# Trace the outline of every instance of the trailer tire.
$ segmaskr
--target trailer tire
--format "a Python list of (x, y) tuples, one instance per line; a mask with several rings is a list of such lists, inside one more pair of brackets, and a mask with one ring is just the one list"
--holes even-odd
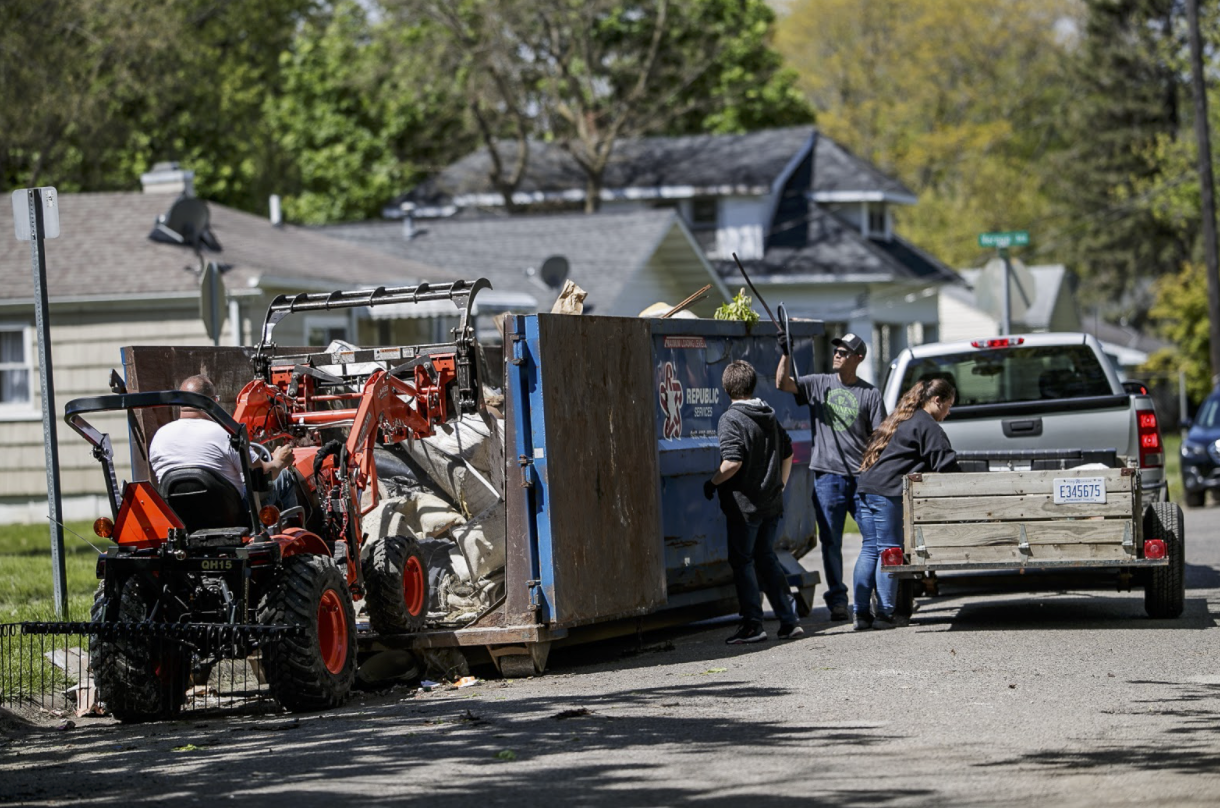
[(1186, 491), (1184, 495), (1184, 500), (1187, 507), (1194, 508), (1204, 507), (1206, 500), (1206, 491), (1198, 491), (1196, 492)]
[(1181, 615), (1184, 609), (1185, 594), (1184, 589), (1184, 536), (1182, 511), (1176, 504), (1165, 502), (1155, 502), (1146, 508), (1144, 514), (1144, 539), (1160, 539), (1165, 542), (1169, 566), (1152, 568), (1145, 589), (1145, 609), (1149, 617), (1155, 619), (1173, 619)]
[(422, 628), (427, 617), (430, 595), (428, 567), (420, 547), (414, 539), (403, 536), (388, 536), (375, 542), (363, 566), (370, 626), (377, 634), (400, 634), (417, 632)]
[[(178, 711), (185, 701), (190, 670), (189, 655), (172, 639), (130, 634), (110, 638), (101, 633), (90, 636), (89, 651), (93, 677), (100, 699), (115, 718), (122, 722), (135, 722), (169, 716)], [(124, 584), (119, 596), (118, 622), (141, 623), (148, 619), (156, 603), (156, 596), (150, 583), (138, 577), (131, 577)], [(90, 619), (97, 624), (103, 622), (105, 603), (103, 584), (96, 591)]]
[(338, 706), (348, 697), (355, 679), (357, 656), (355, 615), (351, 594), (344, 576), (330, 558), (300, 553), (286, 559), (259, 605), (258, 620), (262, 625), (286, 625), (296, 627), (298, 631), (268, 642), (262, 653), (271, 694), (289, 711), (313, 710)]

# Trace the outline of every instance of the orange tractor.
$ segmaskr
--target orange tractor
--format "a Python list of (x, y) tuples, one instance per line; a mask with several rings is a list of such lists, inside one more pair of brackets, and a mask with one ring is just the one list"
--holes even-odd
[[(189, 681), (220, 660), (259, 656), (272, 695), (289, 710), (319, 709), (342, 703), (354, 683), (357, 651), (354, 601), (365, 598), (372, 630), (384, 634), (420, 630), (428, 603), (428, 574), (415, 540), (406, 536), (364, 536), (360, 518), (378, 504), (373, 447), (429, 436), (437, 426), (477, 409), (479, 396), (471, 312), (474, 296), (489, 283), (482, 279), (473, 282), (279, 297), (271, 304), (254, 357), (256, 378), (242, 389), (232, 417), (211, 398), (184, 391), (140, 392), (73, 400), (65, 407), (67, 423), (92, 444), (105, 471), (113, 518), (98, 519), (94, 531), (115, 542), (98, 562), (99, 587), (88, 630), (94, 680), (102, 701), (119, 719), (136, 720), (171, 713), (182, 706)], [(248, 496), (206, 469), (176, 469), (161, 480), (117, 484), (110, 438), (84, 420), (87, 413), (118, 410), (132, 413), (150, 407), (194, 407), (223, 427), (241, 461)], [(461, 314), (453, 342), (433, 345), (329, 351), (291, 355), (278, 354), (271, 338), (275, 325), (290, 313), (433, 300), (453, 300)], [(263, 504), (270, 492), (268, 482), (251, 465), (251, 452), (268, 453), (265, 444), (286, 440), (294, 445), (291, 473), (300, 504), (283, 511)]]

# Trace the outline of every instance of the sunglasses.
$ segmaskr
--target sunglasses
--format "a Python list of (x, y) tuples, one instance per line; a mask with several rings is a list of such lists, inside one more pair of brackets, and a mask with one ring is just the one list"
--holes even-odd
[(842, 348), (836, 348), (833, 352), (833, 357), (847, 357), (852, 355), (850, 351), (846, 349)]

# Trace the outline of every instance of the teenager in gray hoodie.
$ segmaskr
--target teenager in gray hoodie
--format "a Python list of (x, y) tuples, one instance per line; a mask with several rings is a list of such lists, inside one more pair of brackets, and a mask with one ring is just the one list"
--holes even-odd
[(725, 641), (729, 644), (755, 643), (768, 638), (762, 624), (761, 589), (765, 591), (781, 625), (777, 637), (787, 640), (802, 635), (792, 603), (787, 582), (772, 545), (783, 510), (783, 492), (792, 467), (792, 443), (769, 405), (754, 395), (757, 375), (750, 364), (740, 359), (727, 365), (721, 381), (732, 402), (719, 421), (718, 434), (721, 462), (714, 476), (704, 484), (704, 494), (710, 500), (718, 490), (720, 506), (726, 517), (729, 562), (733, 571), (742, 622), (737, 632)]

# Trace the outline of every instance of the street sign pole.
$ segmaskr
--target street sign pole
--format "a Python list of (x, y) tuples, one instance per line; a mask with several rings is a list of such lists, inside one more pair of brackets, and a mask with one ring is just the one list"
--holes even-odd
[(1001, 232), (981, 233), (978, 238), (979, 247), (994, 247), (1003, 263), (1003, 268), (1001, 288), (1001, 336), (1011, 334), (1011, 313), (1010, 290), (1011, 266), (1009, 252), (1010, 246), (1029, 246), (1029, 231), (1005, 231)]
[[(59, 468), (57, 457), (57, 422), (55, 414), (52, 354), (50, 345), (49, 312), (44, 241), (46, 235), (43, 190), (50, 191), (51, 204), (55, 204), (55, 189), (32, 188), (25, 191), (28, 208), (28, 237), (31, 242), (31, 264), (35, 288), (35, 309), (40, 377), (50, 531), (54, 605), (57, 618), (67, 619), (67, 595)], [(55, 224), (50, 237), (58, 236), (58, 212), (54, 216)], [(15, 222), (19, 229), (22, 223)]]

